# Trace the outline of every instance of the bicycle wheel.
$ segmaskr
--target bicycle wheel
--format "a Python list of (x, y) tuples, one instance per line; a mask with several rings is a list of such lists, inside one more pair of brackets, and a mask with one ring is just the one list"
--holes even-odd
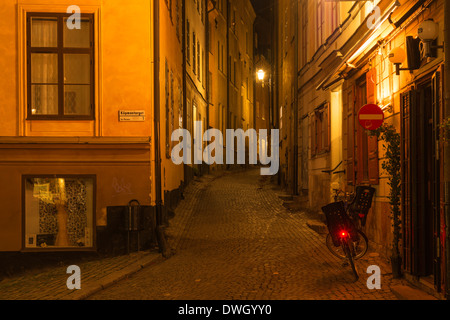
[(354, 253), (352, 249), (353, 248), (350, 248), (349, 244), (347, 241), (343, 241), (342, 246), (343, 250), (346, 254), (346, 256), (352, 269), (354, 275), (357, 281), (359, 278), (359, 277), (356, 266), (354, 260)]
[[(355, 260), (359, 259), (365, 255), (368, 249), (368, 240), (366, 236), (362, 231), (358, 230), (359, 238), (359, 240), (357, 241), (352, 242), (353, 249), (355, 254), (354, 258)], [(341, 246), (338, 247), (334, 246), (332, 239), (331, 234), (328, 234), (326, 238), (326, 243), (327, 247), (333, 255), (334, 255), (339, 258), (344, 259), (346, 258), (346, 254), (343, 250)]]
[(359, 259), (365, 255), (367, 253), (368, 249), (368, 239), (367, 237), (362, 231), (358, 230), (359, 238), (359, 240), (351, 243), (353, 247), (354, 255), (355, 253), (354, 258), (355, 260)]

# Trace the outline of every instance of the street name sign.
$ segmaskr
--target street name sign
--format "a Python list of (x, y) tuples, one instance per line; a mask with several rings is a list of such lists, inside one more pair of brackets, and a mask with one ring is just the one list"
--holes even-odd
[(119, 121), (122, 122), (140, 122), (145, 121), (145, 111), (141, 110), (129, 110), (131, 111), (124, 110), (120, 110), (119, 113)]

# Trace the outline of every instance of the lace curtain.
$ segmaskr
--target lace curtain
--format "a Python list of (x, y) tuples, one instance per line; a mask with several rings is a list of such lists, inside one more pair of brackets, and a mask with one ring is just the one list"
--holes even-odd
[[(32, 110), (33, 114), (58, 114), (58, 61), (57, 54), (43, 53), (32, 53), (31, 58), (31, 76)], [(32, 18), (31, 43), (32, 47), (57, 47), (57, 23), (56, 19), (52, 19)]]

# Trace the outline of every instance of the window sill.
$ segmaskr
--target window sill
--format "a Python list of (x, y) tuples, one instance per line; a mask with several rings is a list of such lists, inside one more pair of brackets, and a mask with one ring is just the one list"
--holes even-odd
[(95, 119), (93, 116), (79, 117), (68, 117), (70, 116), (64, 117), (57, 117), (37, 116), (28, 116), (26, 119), (26, 121), (95, 121)]
[(77, 247), (62, 247), (58, 248), (54, 247), (46, 247), (44, 248), (38, 247), (34, 248), (23, 248), (20, 252), (26, 253), (37, 252), (70, 252), (68, 251), (75, 252), (96, 252), (98, 248), (92, 247), (87, 248)]
[(150, 137), (134, 137), (136, 138), (128, 137), (0, 137), (0, 144), (55, 144), (67, 143), (76, 144), (106, 144), (104, 145), (113, 144), (147, 144), (151, 142)]
[(311, 159), (314, 159), (322, 157), (329, 154), (330, 152), (330, 150), (326, 149), (327, 150), (322, 150), (318, 152), (311, 156)]

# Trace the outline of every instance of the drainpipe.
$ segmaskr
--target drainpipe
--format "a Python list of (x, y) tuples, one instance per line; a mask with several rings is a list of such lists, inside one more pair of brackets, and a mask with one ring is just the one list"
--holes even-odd
[[(446, 271), (445, 290), (445, 295), (447, 299), (450, 299), (450, 166), (446, 164), (450, 164), (450, 148), (445, 146), (444, 147), (444, 192), (444, 205), (445, 227), (445, 249), (446, 263), (445, 267)], [(450, 5), (449, 1), (444, 1), (444, 62), (444, 109), (443, 111), (445, 119), (450, 116)]]
[[(256, 125), (256, 83), (255, 72), (254, 72), (256, 68), (256, 57), (257, 53), (255, 47), (255, 34), (256, 34), (255, 30), (256, 22), (256, 17), (253, 23), (253, 33), (252, 37), (253, 51), (253, 73), (252, 77), (253, 81), (253, 111), (253, 127), (256, 131), (258, 129)], [(259, 133), (256, 134), (259, 136)]]
[(163, 215), (161, 173), (161, 162), (160, 139), (160, 84), (159, 80), (160, 66), (160, 42), (159, 7), (159, 0), (153, 0), (154, 9), (153, 7), (154, 23), (154, 140), (155, 162), (155, 179), (156, 207), (156, 234), (159, 247), (164, 257), (168, 257), (168, 248), (164, 228), (162, 223), (163, 219)]
[[(279, 27), (279, 21), (278, 16), (279, 2), (276, 0), (271, 0), (272, 8), (272, 22), (273, 30), (271, 30), (272, 46), (272, 60), (271, 64), (272, 72), (272, 78), (273, 80), (271, 86), (272, 95), (271, 100), (271, 111), (273, 115), (272, 119), (274, 128), (280, 130), (279, 115), (279, 102), (279, 87), (277, 87), (280, 82), (279, 69), (279, 51), (278, 53), (279, 45), (278, 41)], [(277, 181), (278, 185), (281, 185), (281, 167), (277, 174)], [(279, 145), (280, 141), (277, 142)], [(280, 134), (280, 139), (282, 138)]]
[[(205, 78), (206, 84), (206, 101), (207, 105), (206, 112), (206, 131), (210, 129), (210, 113), (211, 99), (210, 95), (211, 93), (209, 89), (209, 84), (211, 80), (209, 74), (209, 64), (210, 40), (209, 14), (215, 9), (215, 3), (216, 2), (212, 1), (213, 7), (211, 10), (208, 10), (208, 4), (209, 0), (204, 0), (206, 10), (205, 19), (205, 67), (206, 69), (205, 74), (206, 80)], [(208, 174), (210, 171), (210, 166), (207, 167)]]
[[(187, 82), (186, 77), (187, 71), (187, 52), (186, 54), (187, 49), (187, 45), (191, 45), (186, 43), (187, 39), (186, 38), (186, 16), (185, 1), (187, 0), (182, 0), (182, 5), (181, 9), (182, 15), (182, 54), (183, 58), (182, 67), (182, 79), (183, 101), (183, 129), (187, 129)], [(184, 174), (184, 186), (186, 186), (190, 180), (189, 177), (189, 164), (183, 164)]]
[[(230, 7), (231, 5), (230, 0), (227, 0), (226, 3), (226, 53), (227, 75), (227, 105), (226, 109), (227, 111), (226, 118), (227, 116), (226, 126), (228, 126), (224, 129), (228, 129), (231, 128), (230, 107), (230, 69), (231, 71), (230, 65), (231, 61), (229, 59), (230, 50), (229, 45), (230, 47), (229, 41), (230, 43), (229, 37), (230, 37), (229, 33), (230, 21)], [(229, 147), (228, 144), (233, 142), (226, 141), (226, 136), (225, 139), (226, 146)], [(229, 164), (226, 164), (226, 167), (227, 171), (230, 167)]]
[[(295, 30), (295, 41), (294, 48), (295, 46), (294, 57), (294, 76), (295, 74), (294, 83), (294, 117), (294, 158), (293, 163), (294, 167), (293, 174), (294, 172), (293, 183), (293, 195), (298, 195), (298, 148), (298, 88), (298, 35), (298, 28), (296, 25)], [(298, 12), (298, 1), (295, 1), (295, 8), (294, 6), (295, 14), (295, 21), (299, 21)]]

